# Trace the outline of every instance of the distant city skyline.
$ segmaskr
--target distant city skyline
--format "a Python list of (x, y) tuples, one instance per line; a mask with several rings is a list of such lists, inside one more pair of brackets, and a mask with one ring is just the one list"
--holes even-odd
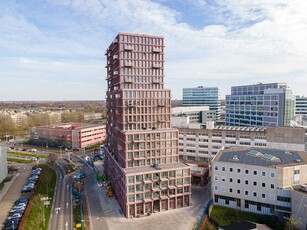
[(85, 1), (51, 0), (42, 1), (31, 0), (27, 1), (0, 1), (1, 14), (0, 19), (0, 101), (57, 100), (104, 100), (106, 90), (105, 51), (118, 32), (126, 32), (164, 36), (165, 40), (165, 72), (166, 76), (165, 87), (172, 89), (172, 99), (182, 100), (182, 88), (200, 86), (221, 87), (222, 100), (229, 93), (232, 86), (255, 84), (259, 82), (267, 83), (278, 82), (288, 83), (295, 95), (307, 95), (305, 87), (307, 83), (307, 43), (307, 17), (304, 11), (307, 6), (307, 2), (295, 0), (291, 1), (282, 0), (270, 1), (261, 0), (256, 2), (228, 0), (221, 1), (147, 0), (89, 0)]

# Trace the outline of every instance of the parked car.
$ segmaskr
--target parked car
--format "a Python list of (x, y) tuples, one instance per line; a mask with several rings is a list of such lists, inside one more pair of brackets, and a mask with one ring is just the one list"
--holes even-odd
[(37, 152), (37, 149), (33, 148), (29, 150), (31, 151), (29, 152)]
[(15, 213), (11, 215), (8, 217), (8, 220), (10, 220), (14, 218), (21, 218), (22, 216), (23, 215), (19, 213)]
[(21, 218), (11, 218), (10, 220), (6, 220), (3, 225), (5, 227), (2, 229), (7, 230), (13, 230), (18, 229), (19, 223)]
[(23, 214), (25, 210), (25, 207), (21, 207), (17, 208), (14, 208), (10, 210), (10, 212), (11, 214), (15, 213), (19, 213)]
[(27, 198), (20, 198), (19, 200), (15, 201), (14, 205), (23, 204), (27, 204), (29, 201), (29, 199)]
[(79, 148), (78, 147), (74, 147), (73, 146), (72, 151), (79, 151)]
[(39, 160), (38, 159), (37, 157), (31, 157), (30, 160), (35, 161)]

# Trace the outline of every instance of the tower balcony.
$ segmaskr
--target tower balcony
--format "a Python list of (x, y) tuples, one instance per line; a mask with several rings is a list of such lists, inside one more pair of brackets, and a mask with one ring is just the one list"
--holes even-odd
[(131, 61), (125, 61), (125, 64), (124, 62), (125, 67), (133, 67), (133, 62)]
[(166, 104), (161, 102), (159, 102), (158, 105), (158, 107), (166, 107)]
[(158, 187), (152, 187), (152, 191), (155, 192), (160, 191), (162, 190)]
[(125, 106), (128, 107), (136, 107), (136, 105), (132, 103), (129, 103)]
[(132, 78), (125, 78), (124, 82), (125, 80), (125, 83), (133, 83), (133, 82)]
[(153, 47), (152, 52), (155, 53), (161, 53), (162, 52), (162, 48), (158, 47)]
[(132, 45), (125, 45), (124, 50), (127, 51), (133, 51), (133, 49)]
[(162, 64), (157, 63), (153, 63), (152, 66), (152, 68), (158, 69), (162, 68)]
[(159, 84), (162, 83), (158, 80), (153, 80), (152, 83), (157, 84)]

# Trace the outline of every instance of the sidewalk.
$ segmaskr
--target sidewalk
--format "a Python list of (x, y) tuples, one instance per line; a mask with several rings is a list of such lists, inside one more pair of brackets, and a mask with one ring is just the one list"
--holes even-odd
[(0, 203), (6, 194), (7, 194), (8, 190), (9, 190), (16, 179), (18, 176), (20, 174), (15, 172), (13, 178), (12, 177), (11, 181), (5, 183), (3, 188), (0, 192)]

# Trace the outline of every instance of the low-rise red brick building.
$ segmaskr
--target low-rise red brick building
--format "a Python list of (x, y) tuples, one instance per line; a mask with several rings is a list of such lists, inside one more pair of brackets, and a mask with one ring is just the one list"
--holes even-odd
[(73, 123), (75, 124), (51, 125), (34, 127), (31, 131), (30, 138), (31, 142), (38, 145), (45, 146), (57, 147), (61, 146), (64, 148), (81, 148), (101, 142), (106, 139), (106, 133), (104, 125), (96, 124), (79, 124)]

